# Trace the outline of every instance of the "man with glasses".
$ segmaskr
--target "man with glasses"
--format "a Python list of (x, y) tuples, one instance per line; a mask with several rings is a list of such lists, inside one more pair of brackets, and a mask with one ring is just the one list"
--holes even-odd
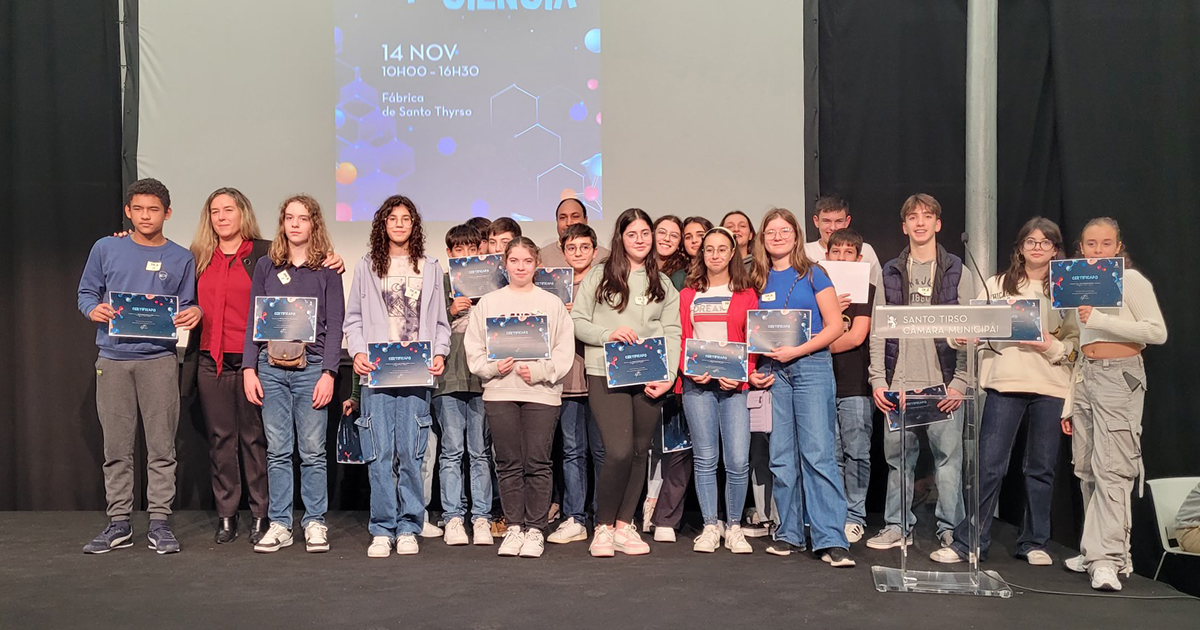
[[(543, 267), (565, 267), (569, 266), (560, 244), (563, 236), (569, 226), (577, 224), (588, 225), (587, 209), (584, 203), (578, 199), (572, 197), (560, 201), (555, 214), (558, 239), (549, 243), (542, 245), (540, 253)], [(603, 262), (609, 256), (609, 250), (601, 246), (597, 246), (595, 252), (595, 262)], [(581, 279), (582, 275), (576, 272), (576, 279)]]

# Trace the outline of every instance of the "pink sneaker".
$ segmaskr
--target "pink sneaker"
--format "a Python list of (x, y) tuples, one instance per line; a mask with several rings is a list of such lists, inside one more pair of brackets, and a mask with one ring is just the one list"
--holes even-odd
[(627, 524), (617, 529), (614, 535), (614, 546), (616, 550), (629, 555), (644, 555), (650, 553), (650, 546), (642, 540), (636, 528), (631, 524)]
[(595, 529), (593, 540), (589, 548), (589, 552), (592, 557), (615, 557), (613, 529), (609, 526), (605, 525), (598, 525)]

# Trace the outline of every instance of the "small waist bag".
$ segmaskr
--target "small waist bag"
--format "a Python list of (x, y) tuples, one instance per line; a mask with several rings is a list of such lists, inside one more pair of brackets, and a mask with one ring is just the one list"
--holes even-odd
[(284, 369), (301, 370), (307, 367), (306, 343), (293, 341), (268, 341), (267, 346), (268, 365)]

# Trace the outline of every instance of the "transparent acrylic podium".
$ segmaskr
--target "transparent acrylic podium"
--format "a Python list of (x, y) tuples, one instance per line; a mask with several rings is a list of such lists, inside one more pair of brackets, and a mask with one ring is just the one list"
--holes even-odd
[[(982, 412), (982, 392), (978, 385), (978, 352), (967, 350), (967, 391), (955, 398), (961, 402), (961, 413), (946, 422), (963, 422), (963, 464), (962, 487), (965, 518), (969, 526), (967, 571), (931, 571), (910, 569), (908, 536), (902, 536), (899, 567), (872, 566), (872, 573), (877, 591), (956, 594), (1010, 598), (1013, 591), (997, 573), (980, 571), (979, 458), (979, 431)], [(990, 306), (956, 306), (877, 306), (873, 319), (873, 335), (889, 339), (935, 339), (988, 337), (1003, 338), (1011, 335), (1011, 308), (1006, 305)], [(898, 416), (902, 455), (901, 464), (901, 520), (906, 519), (913, 489), (904, 481), (909, 462), (909, 440), (918, 439), (908, 430), (926, 423), (928, 408), (945, 397), (917, 395), (905, 397)], [(893, 389), (902, 392), (908, 391), (898, 371), (892, 382)]]

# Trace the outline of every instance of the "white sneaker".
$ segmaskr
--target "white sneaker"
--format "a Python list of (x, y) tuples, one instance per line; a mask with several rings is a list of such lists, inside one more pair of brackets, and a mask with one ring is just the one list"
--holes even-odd
[(328, 529), (326, 525), (320, 522), (312, 521), (307, 524), (304, 528), (304, 532), (306, 544), (306, 551), (309, 553), (321, 553), (328, 552), (330, 548), (327, 533)]
[(522, 549), (524, 541), (524, 537), (520, 526), (510, 525), (507, 529), (498, 551), (498, 556), (515, 557), (519, 555)]
[(412, 534), (401, 534), (396, 541), (396, 555), (415, 555), (419, 553), (419, 544), (416, 536)]
[(562, 522), (551, 535), (547, 538), (548, 542), (556, 544), (564, 544), (576, 541), (587, 540), (587, 529), (572, 517)]
[(467, 545), (469, 540), (465, 530), (463, 517), (454, 517), (446, 524), (443, 539), (448, 546), (454, 546)]
[(653, 539), (657, 542), (674, 543), (677, 539), (674, 528), (658, 526), (654, 528)]
[(1106, 564), (1096, 567), (1091, 570), (1091, 585), (1094, 590), (1116, 592), (1122, 590), (1122, 585), (1119, 579), (1115, 568)]
[(952, 564), (966, 561), (951, 547), (942, 547), (930, 553), (930, 559), (936, 562), (946, 564)]
[(523, 541), (518, 555), (523, 558), (539, 558), (542, 554), (545, 546), (543, 534), (539, 529), (530, 529), (524, 533)]
[(254, 551), (258, 553), (271, 553), (293, 544), (293, 537), (291, 532), (288, 528), (281, 524), (276, 522), (272, 522), (269, 527), (267, 532), (259, 542), (254, 545)]
[(753, 549), (746, 539), (741, 527), (737, 525), (730, 526), (724, 535), (725, 543), (725, 547), (733, 553), (738, 554), (748, 554), (753, 552)]
[(1085, 556), (1081, 554), (1067, 559), (1063, 561), (1063, 566), (1070, 571), (1080, 573), (1087, 573)]
[(1026, 559), (1029, 564), (1035, 566), (1051, 566), (1053, 563), (1051, 556), (1045, 551), (1040, 549), (1036, 549), (1026, 553)]
[(442, 537), (443, 533), (442, 529), (428, 522), (424, 522), (420, 536), (423, 538), (435, 538)]
[[(867, 541), (866, 546), (870, 548), (884, 550), (899, 547), (904, 543), (904, 539), (898, 528), (889, 526), (881, 530), (878, 534)], [(912, 538), (910, 535), (907, 540), (907, 544), (912, 545)]]
[(491, 523), (486, 518), (479, 518), (474, 521), (473, 528), (473, 541), (474, 545), (489, 546), (494, 542)]
[(648, 544), (641, 539), (636, 527), (632, 524), (628, 524), (617, 529), (614, 535), (614, 549), (628, 555), (644, 555), (650, 553), (650, 548)]
[(611, 557), (615, 556), (614, 532), (611, 526), (605, 525), (598, 525), (593, 536), (593, 540), (589, 547), (589, 554), (593, 557)]
[(703, 531), (698, 537), (694, 539), (693, 551), (704, 553), (714, 553), (720, 544), (720, 534), (717, 525), (705, 525)]
[(864, 528), (861, 524), (849, 522), (844, 525), (844, 533), (847, 540), (850, 544), (858, 543), (862, 538), (865, 532)]
[(392, 550), (393, 546), (391, 539), (386, 536), (374, 536), (367, 550), (367, 554), (369, 558), (385, 558), (389, 556)]

